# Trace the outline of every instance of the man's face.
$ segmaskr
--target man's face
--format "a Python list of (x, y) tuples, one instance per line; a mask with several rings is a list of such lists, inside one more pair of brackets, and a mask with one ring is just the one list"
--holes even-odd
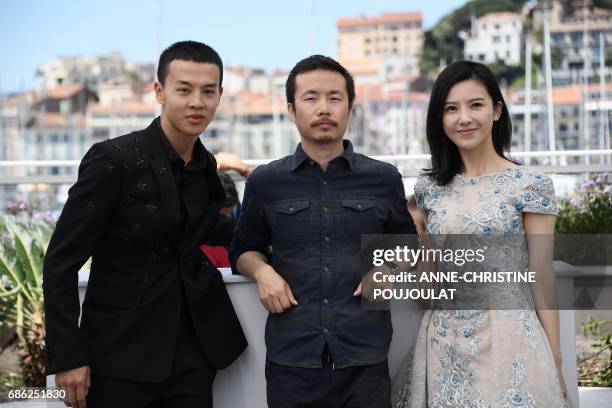
[(204, 131), (213, 118), (221, 97), (222, 91), (219, 86), (220, 76), (219, 68), (216, 64), (179, 60), (173, 60), (168, 66), (164, 85), (155, 82), (156, 99), (163, 106), (162, 117), (162, 126), (166, 132), (179, 137), (196, 137)]
[(310, 142), (318, 144), (326, 144), (341, 141), (346, 130), (350, 116), (346, 81), (339, 72), (317, 69), (295, 76), (295, 104), (288, 103), (288, 111), (291, 119), (295, 122), (303, 142)]

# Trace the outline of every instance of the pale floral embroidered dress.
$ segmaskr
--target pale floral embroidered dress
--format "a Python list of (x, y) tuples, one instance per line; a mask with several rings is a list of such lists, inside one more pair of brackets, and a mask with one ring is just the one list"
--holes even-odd
[[(551, 349), (533, 306), (530, 290), (512, 288), (512, 296), (517, 297), (528, 306), (520, 310), (453, 310), (435, 309), (424, 313), (414, 348), (402, 366), (393, 386), (393, 408), (444, 408), (569, 407), (562, 394)], [(415, 188), (416, 203), (425, 213), (427, 230), (431, 234), (468, 234), (495, 237), (521, 236), (519, 248), (510, 256), (502, 256), (505, 270), (527, 270), (528, 260), (522, 212), (556, 214), (557, 208), (552, 181), (540, 172), (528, 167), (519, 166), (498, 170), (482, 177), (470, 178), (458, 174), (447, 186), (439, 186), (432, 177), (423, 175), (418, 178)]]

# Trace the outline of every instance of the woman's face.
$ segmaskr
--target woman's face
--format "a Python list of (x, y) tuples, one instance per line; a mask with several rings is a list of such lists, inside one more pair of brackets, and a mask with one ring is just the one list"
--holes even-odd
[(483, 147), (489, 144), (493, 148), (492, 137), (493, 122), (498, 120), (501, 114), (503, 105), (501, 101), (494, 103), (486, 88), (480, 81), (472, 79), (459, 82), (452, 86), (447, 96), (443, 110), (443, 130), (449, 138), (459, 149), (466, 151)]

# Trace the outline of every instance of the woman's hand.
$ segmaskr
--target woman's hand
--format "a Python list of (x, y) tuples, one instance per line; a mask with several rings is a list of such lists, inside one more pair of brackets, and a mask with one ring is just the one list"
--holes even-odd
[(566, 384), (563, 376), (562, 369), (562, 363), (560, 359), (556, 359), (556, 362), (555, 362), (560, 385), (563, 394), (566, 400), (568, 397), (568, 393)]

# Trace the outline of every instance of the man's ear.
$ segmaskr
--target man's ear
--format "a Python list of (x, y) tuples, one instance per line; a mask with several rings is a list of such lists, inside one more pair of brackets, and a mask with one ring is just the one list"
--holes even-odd
[(290, 103), (287, 103), (287, 108), (290, 119), (294, 122), (295, 122), (295, 113), (294, 104)]
[(224, 90), (222, 86), (220, 87), (219, 88), (219, 95), (220, 97), (224, 94), (223, 93)]
[(163, 89), (163, 85), (160, 83), (156, 81), (154, 84), (154, 86), (155, 96), (158, 103), (163, 106), (164, 104)]

